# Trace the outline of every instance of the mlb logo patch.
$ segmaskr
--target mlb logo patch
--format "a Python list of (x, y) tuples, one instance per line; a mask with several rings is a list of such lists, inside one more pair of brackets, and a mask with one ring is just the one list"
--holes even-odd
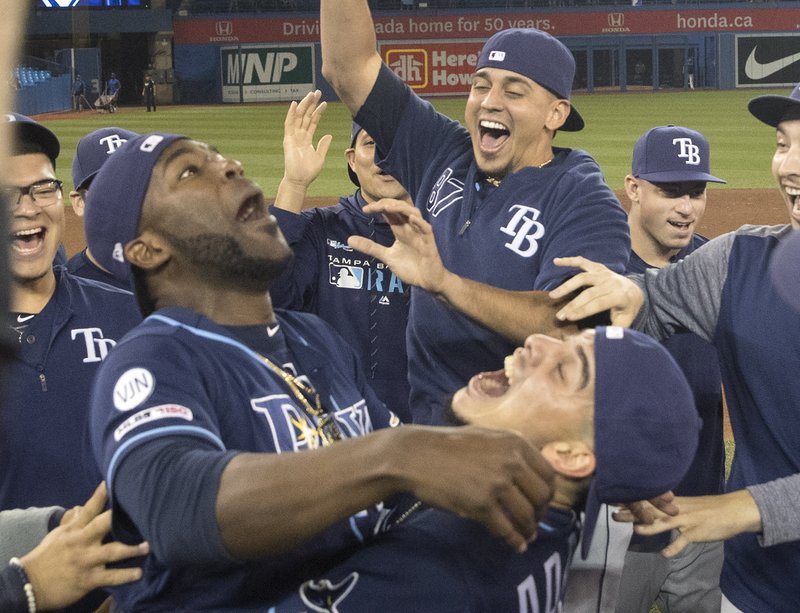
[(489, 61), (495, 61), (500, 62), (504, 61), (506, 53), (502, 51), (495, 50), (490, 52), (489, 57)]

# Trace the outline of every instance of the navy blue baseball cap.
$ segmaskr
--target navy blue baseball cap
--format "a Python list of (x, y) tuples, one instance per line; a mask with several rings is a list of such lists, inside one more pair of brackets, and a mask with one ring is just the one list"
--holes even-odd
[[(513, 28), (498, 32), (488, 39), (481, 52), (475, 70), (487, 67), (508, 70), (529, 78), (560, 98), (569, 100), (575, 73), (575, 60), (569, 49), (556, 38), (542, 31), (531, 28)], [(584, 122), (576, 108), (572, 106), (571, 111), (561, 129), (565, 131), (578, 131), (584, 128)]]
[(770, 262), (770, 273), (773, 284), (777, 292), (784, 301), (800, 313), (800, 230), (793, 230), (789, 236), (782, 240), (774, 253)]
[(27, 116), (12, 112), (5, 114), (5, 121), (12, 124), (11, 128), (12, 132), (11, 137), (18, 142), (31, 142), (39, 144), (43, 149), (55, 168), (56, 160), (60, 152), (60, 142), (53, 132), (38, 122)]
[(767, 95), (754, 98), (749, 101), (748, 105), (748, 109), (753, 116), (770, 126), (777, 127), (780, 122), (791, 112), (795, 113), (794, 117), (800, 118), (800, 85), (796, 85), (789, 96)]
[[(354, 148), (357, 137), (359, 132), (363, 129), (360, 125), (353, 121), (351, 127), (351, 135), (350, 148)], [(349, 177), (356, 186), (360, 187), (360, 182), (356, 174), (352, 169), (348, 162), (347, 169)]]
[(692, 463), (697, 449), (701, 422), (697, 412), (692, 391), (681, 369), (666, 349), (655, 339), (634, 330), (612, 326), (595, 328), (595, 361), (596, 367), (594, 425), (596, 468), (587, 496), (581, 553), (586, 558), (602, 504), (617, 504), (649, 499), (675, 488), (681, 481)]
[(84, 223), (87, 246), (100, 265), (121, 281), (130, 280), (130, 265), (124, 257), (124, 246), (137, 237), (141, 212), (153, 169), (165, 149), (175, 141), (188, 138), (181, 135), (162, 133), (153, 133), (136, 136), (130, 139), (111, 155), (96, 174), (86, 199)]
[(689, 181), (699, 181), (721, 183), (727, 182), (710, 174), (710, 148), (707, 139), (698, 131), (683, 126), (667, 125), (653, 128), (644, 133), (637, 141), (633, 149), (632, 176), (656, 183), (667, 183)]
[(128, 140), (139, 134), (119, 127), (108, 127), (98, 129), (84, 136), (78, 143), (72, 166), (72, 175), (74, 190), (87, 187), (100, 168), (112, 153), (116, 151)]

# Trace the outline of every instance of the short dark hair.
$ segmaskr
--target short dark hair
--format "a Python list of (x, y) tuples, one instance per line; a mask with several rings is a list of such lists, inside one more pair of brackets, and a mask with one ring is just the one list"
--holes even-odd
[(18, 134), (16, 138), (12, 138), (10, 155), (15, 156), (34, 154), (44, 154), (49, 158), (54, 168), (55, 168), (56, 163), (55, 159), (49, 157), (49, 153), (41, 143), (36, 141), (26, 139)]

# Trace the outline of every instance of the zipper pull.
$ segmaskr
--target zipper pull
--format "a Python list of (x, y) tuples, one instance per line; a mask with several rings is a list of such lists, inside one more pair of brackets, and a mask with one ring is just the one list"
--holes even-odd
[(467, 219), (457, 235), (461, 236), (463, 235), (471, 224), (471, 220)]
[(45, 374), (41, 371), (38, 376), (39, 380), (40, 380), (41, 388), (43, 392), (47, 392), (47, 386)]

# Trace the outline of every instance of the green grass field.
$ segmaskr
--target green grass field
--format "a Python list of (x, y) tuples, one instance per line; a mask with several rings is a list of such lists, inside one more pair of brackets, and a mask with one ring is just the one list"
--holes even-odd
[[(673, 123), (695, 128), (707, 135), (712, 147), (712, 172), (729, 180), (728, 187), (741, 188), (771, 187), (773, 183), (768, 162), (774, 147), (774, 131), (753, 118), (746, 109), (747, 101), (756, 95), (775, 94), (788, 95), (788, 90), (769, 90), (597, 93), (576, 95), (573, 100), (588, 124), (580, 133), (559, 133), (556, 145), (586, 149), (599, 161), (611, 188), (620, 189), (624, 175), (629, 171), (632, 147), (639, 135), (651, 126)], [(86, 111), (77, 119), (52, 115), (41, 118), (61, 138), (62, 152), (59, 162), (59, 176), (68, 183), (73, 154), (79, 137), (99, 127), (114, 125), (141, 132), (162, 131), (182, 133), (215, 145), (226, 155), (235, 156), (244, 164), (247, 174), (260, 183), (268, 195), (274, 194), (282, 173), (282, 142), (283, 120), (288, 103), (256, 105), (184, 106), (161, 107), (157, 113), (146, 113), (143, 108), (125, 107), (116, 115)], [(348, 145), (350, 120), (348, 112), (339, 102), (329, 105), (318, 134), (330, 133), (335, 136), (326, 167), (309, 195), (335, 197), (353, 191), (345, 170), (343, 151)], [(462, 120), (465, 99), (433, 99), (435, 106), (449, 116)]]

